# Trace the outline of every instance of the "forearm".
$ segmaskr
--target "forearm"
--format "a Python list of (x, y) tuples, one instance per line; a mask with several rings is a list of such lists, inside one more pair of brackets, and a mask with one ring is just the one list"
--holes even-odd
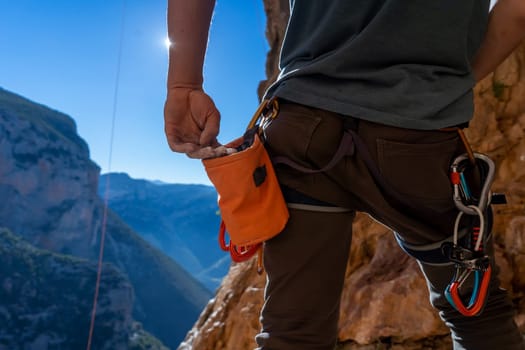
[(479, 50), (473, 59), (472, 66), (473, 74), (477, 82), (490, 73), (494, 71), (499, 64), (503, 62), (508, 55), (516, 48), (525, 37), (525, 0), (499, 0), (491, 11), (487, 31)]
[(168, 79), (167, 78), (168, 89), (175, 87), (179, 87), (202, 88), (203, 76), (202, 71), (208, 38), (208, 34), (213, 10), (215, 4), (215, 0), (169, 0), (167, 14), (168, 36), (170, 41), (169, 56)]

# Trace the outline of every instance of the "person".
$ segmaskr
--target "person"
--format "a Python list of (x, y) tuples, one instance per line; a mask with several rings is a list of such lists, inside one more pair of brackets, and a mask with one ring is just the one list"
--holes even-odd
[[(280, 104), (279, 114), (264, 131), (265, 144), (272, 157), (281, 156), (303, 166), (318, 170), (331, 161), (345, 131), (350, 130), (361, 151), (346, 156), (329, 169), (319, 172), (305, 173), (285, 164), (275, 165), (276, 173), (287, 202), (306, 204), (301, 207), (291, 205), (289, 222), (281, 233), (265, 243), (264, 263), (267, 274), (265, 301), (261, 315), (262, 330), (256, 337), (258, 349), (278, 349), (329, 350), (336, 344), (339, 307), (352, 232), (352, 221), (357, 211), (365, 212), (397, 233), (400, 241), (415, 245), (428, 245), (450, 237), (458, 211), (454, 206), (449, 175), (450, 162), (467, 148), (456, 132), (448, 130), (466, 127), (473, 115), (473, 86), (497, 67), (519, 44), (525, 35), (525, 0), (499, 0), (490, 11), (489, 0), (404, 1), (400, 0), (328, 0), (320, 1), (290, 0), (290, 18), (281, 52), (279, 77), (266, 93), (266, 98), (277, 98)], [(212, 156), (219, 145), (217, 138), (220, 115), (211, 98), (203, 90), (202, 70), (214, 0), (169, 0), (167, 18), (170, 47), (165, 110), (165, 131), (170, 149), (196, 159)], [(513, 307), (506, 292), (499, 287), (497, 272), (492, 274), (487, 301), (481, 314), (474, 317), (462, 316), (447, 300), (444, 292), (454, 273), (454, 264), (436, 264), (420, 259), (419, 264), (428, 284), (431, 302), (451, 331), (454, 349), (499, 349), (506, 350), (525, 349), (522, 337), (513, 319)], [(493, 246), (487, 242), (486, 252), (492, 257)]]

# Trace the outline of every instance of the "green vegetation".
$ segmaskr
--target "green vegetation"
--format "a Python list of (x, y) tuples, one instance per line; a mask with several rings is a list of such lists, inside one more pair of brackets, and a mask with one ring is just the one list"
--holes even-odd
[[(0, 229), (0, 265), (3, 271), (0, 280), (0, 323), (6, 327), (0, 327), (0, 347), (11, 349), (26, 348), (39, 339), (54, 345), (50, 348), (81, 349), (86, 347), (96, 275), (96, 265), (83, 259), (53, 253), (35, 248), (17, 236), (5, 229)], [(132, 323), (130, 315), (133, 301), (133, 292), (128, 280), (113, 266), (106, 264), (103, 269), (93, 342), (93, 349), (103, 349), (128, 348), (131, 343), (134, 350), (151, 349), (166, 349), (162, 343)]]

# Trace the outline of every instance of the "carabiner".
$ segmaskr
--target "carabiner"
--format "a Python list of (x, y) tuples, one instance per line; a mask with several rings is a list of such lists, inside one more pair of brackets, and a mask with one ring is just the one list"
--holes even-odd
[(229, 252), (231, 257), (234, 262), (242, 262), (247, 260), (257, 253), (257, 251), (262, 247), (260, 243), (255, 245), (241, 246), (237, 246), (230, 241), (229, 243), (226, 243), (226, 227), (224, 221), (221, 221), (218, 238), (220, 247), (223, 251)]
[(226, 228), (225, 224), (223, 220), (221, 220), (218, 239), (220, 248), (224, 251), (229, 251), (230, 249), (231, 241), (228, 245), (226, 242)]
[[(488, 232), (486, 236), (485, 234), (486, 226), (484, 214), (479, 207), (470, 204), (467, 208), (473, 211), (479, 218), (479, 227), (475, 229), (473, 233), (475, 236), (475, 242), (474, 251), (480, 251), (482, 246), (483, 240), (488, 236)], [(462, 217), (465, 213), (464, 211), (460, 211), (457, 216), (454, 224), (453, 241), (454, 247), (458, 246), (459, 232), (460, 223)]]
[[(475, 270), (474, 288), (467, 306), (464, 305), (459, 294), (459, 289), (466, 279), (472, 271), (470, 269), (465, 277), (463, 273), (460, 278), (456, 279), (458, 273), (458, 269), (452, 282), (447, 287), (445, 291), (445, 297), (454, 308), (464, 316), (476, 316), (481, 312), (488, 296), (488, 289), (492, 272), (490, 264), (486, 271)], [(480, 279), (480, 275), (482, 275), (481, 282)]]
[(279, 104), (277, 98), (273, 98), (268, 100), (264, 100), (259, 106), (248, 125), (247, 130), (252, 128), (257, 125), (259, 126), (259, 130), (262, 130), (272, 120), (278, 115), (279, 109)]
[[(450, 176), (453, 187), (453, 199), (456, 206), (460, 211), (470, 215), (477, 215), (477, 212), (468, 205), (464, 204), (461, 194), (462, 188), (463, 191), (467, 190), (470, 196), (472, 196), (468, 190), (468, 187), (464, 178), (462, 178), (462, 171), (459, 170), (462, 162), (468, 160), (469, 158), (467, 154), (463, 154), (455, 158), (451, 166), (451, 172)], [(474, 153), (475, 159), (483, 161), (487, 165), (488, 169), (485, 179), (483, 179), (483, 184), (479, 199), (479, 203), (476, 205), (482, 212), (486, 210), (491, 198), (490, 188), (494, 179), (495, 171), (495, 165), (491, 158), (481, 153)]]

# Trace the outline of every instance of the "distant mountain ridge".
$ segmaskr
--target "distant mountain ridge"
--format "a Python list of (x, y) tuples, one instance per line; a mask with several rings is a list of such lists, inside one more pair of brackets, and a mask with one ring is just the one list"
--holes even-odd
[[(75, 123), (70, 117), (0, 88), (0, 199), (0, 225), (19, 235), (36, 247), (58, 253), (71, 255), (95, 261), (99, 252), (103, 205), (97, 193), (100, 168), (90, 159), (87, 144), (77, 135)], [(132, 317), (143, 324), (144, 329), (153, 334), (170, 348), (176, 348), (211, 296), (210, 292), (206, 289), (177, 264), (141, 238), (116, 215), (110, 211), (108, 217), (104, 261), (113, 263), (130, 282), (135, 295), (132, 311)], [(86, 293), (92, 295), (94, 286), (86, 285)], [(0, 286), (4, 283), (0, 273)]]
[(227, 272), (231, 263), (229, 256), (220, 250), (218, 245), (217, 236), (220, 220), (218, 213), (216, 190), (212, 186), (184, 184), (170, 184), (132, 178), (124, 173), (111, 173), (101, 175), (99, 186), (99, 193), (101, 197), (105, 196), (106, 184), (109, 178), (109, 206), (127, 223), (146, 240), (171, 257), (211, 290), (216, 289)]

